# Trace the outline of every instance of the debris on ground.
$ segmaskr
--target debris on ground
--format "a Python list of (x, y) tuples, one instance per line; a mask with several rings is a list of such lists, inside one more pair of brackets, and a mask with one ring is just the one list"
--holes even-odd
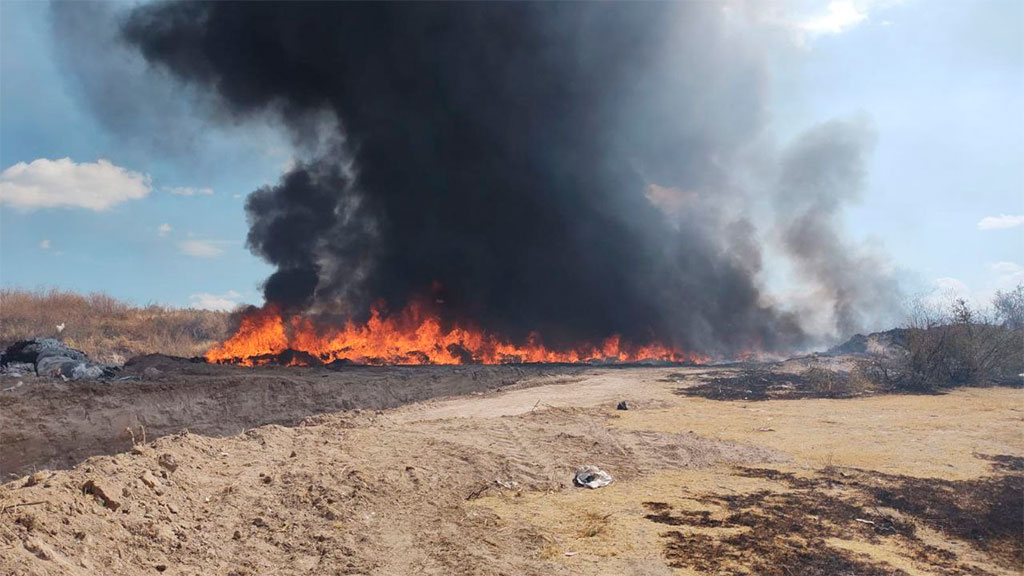
[(13, 343), (2, 353), (2, 361), (4, 365), (14, 362), (37, 364), (40, 359), (52, 356), (66, 357), (70, 360), (87, 361), (87, 356), (83, 352), (69, 347), (54, 338), (34, 338)]
[(9, 392), (17, 389), (23, 386), (24, 382), (20, 380), (12, 386), (1, 389), (0, 390), (4, 391), (5, 392)]
[(608, 473), (593, 465), (587, 465), (576, 470), (574, 481), (579, 486), (594, 489), (606, 486), (612, 483), (613, 479)]
[(12, 377), (18, 377), (35, 373), (35, 364), (28, 362), (10, 362), (3, 366), (3, 373)]
[(623, 400), (619, 402), (617, 406), (617, 410), (622, 410), (624, 411), (629, 409), (629, 406), (625, 400)]
[(8, 347), (0, 356), (0, 373), (14, 377), (19, 377), (33, 372), (39, 376), (59, 378), (66, 380), (96, 380), (113, 376), (118, 368), (92, 362), (83, 351), (72, 348), (53, 338), (34, 338), (34, 339), (18, 341)]

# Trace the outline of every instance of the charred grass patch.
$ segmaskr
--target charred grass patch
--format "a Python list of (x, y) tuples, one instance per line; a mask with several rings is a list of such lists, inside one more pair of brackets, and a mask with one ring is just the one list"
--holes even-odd
[(912, 559), (945, 576), (990, 574), (962, 560), (952, 550), (931, 545), (920, 536), (921, 527), (936, 531), (949, 541), (960, 541), (987, 556), (996, 565), (1015, 570), (1024, 563), (1022, 513), (1024, 509), (1024, 475), (1014, 472), (970, 480), (952, 481), (886, 474), (856, 469), (827, 468), (807, 477), (764, 468), (736, 468), (735, 475), (769, 480), (777, 488), (742, 494), (700, 494), (693, 499), (714, 510), (687, 511), (663, 502), (644, 502), (647, 520), (674, 528), (663, 532), (665, 556), (673, 567), (711, 573), (756, 574), (767, 576), (816, 575), (902, 576), (905, 571), (829, 544), (830, 539), (876, 543), (893, 542)]
[(810, 368), (800, 373), (777, 372), (767, 367), (749, 368), (730, 375), (707, 378), (695, 386), (680, 388), (674, 392), (678, 395), (728, 401), (735, 400), (761, 401), (775, 399), (822, 398), (851, 398), (874, 392), (876, 387), (858, 371), (843, 372), (815, 367)]
[(993, 469), (1005, 472), (1024, 472), (1024, 458), (1015, 456), (1005, 455), (995, 455), (975, 454), (976, 457), (990, 461)]
[[(670, 566), (678, 568), (691, 568), (703, 572), (717, 574), (755, 574), (763, 576), (907, 576), (906, 572), (856, 559), (850, 553), (825, 546), (820, 541), (803, 541), (795, 539), (774, 542), (772, 547), (766, 551), (762, 537), (745, 533), (719, 540), (707, 535), (674, 532), (667, 534), (666, 555), (671, 559)], [(735, 571), (728, 566), (746, 566), (742, 571)], [(759, 550), (753, 555), (740, 551)]]

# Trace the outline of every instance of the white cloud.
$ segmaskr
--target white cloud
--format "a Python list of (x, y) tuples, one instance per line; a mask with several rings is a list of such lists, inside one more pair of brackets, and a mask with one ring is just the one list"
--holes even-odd
[(210, 188), (179, 187), (165, 187), (163, 190), (173, 195), (184, 196), (188, 197), (202, 195), (206, 196), (213, 195), (214, 191)]
[(1024, 267), (1014, 262), (1002, 261), (989, 264), (989, 267), (996, 275), (995, 285), (997, 289), (1011, 289), (1021, 284), (1024, 284)]
[(39, 248), (43, 250), (49, 250), (51, 247), (51, 243), (49, 239), (43, 239), (39, 244)]
[(802, 20), (796, 24), (798, 28), (812, 35), (833, 34), (840, 34), (866, 20), (868, 15), (866, 8), (860, 8), (851, 0), (836, 0), (827, 5), (825, 12)]
[(1024, 214), (1018, 215), (1005, 215), (985, 217), (977, 223), (978, 230), (987, 230), (1011, 228), (1024, 225)]
[(946, 310), (954, 299), (959, 298), (964, 298), (976, 305), (978, 301), (970, 287), (962, 281), (956, 278), (950, 277), (941, 277), (934, 280), (930, 291), (921, 298), (922, 303), (932, 308)]
[(1019, 265), (1013, 262), (1003, 261), (990, 263), (990, 268), (995, 272), (1002, 274), (1016, 274), (1021, 273), (1024, 269)]
[(238, 199), (242, 198), (242, 194), (233, 194), (232, 197), (234, 199)]
[(959, 279), (951, 277), (943, 277), (935, 279), (934, 283), (935, 290), (962, 296), (968, 294), (970, 291), (969, 287)]
[(933, 283), (931, 291), (922, 298), (923, 302), (939, 309), (947, 310), (954, 298), (963, 298), (976, 308), (982, 310), (990, 306), (997, 290), (1008, 291), (1024, 283), (1024, 267), (1014, 262), (1006, 261), (988, 263), (988, 269), (992, 274), (975, 285), (970, 286), (958, 279), (950, 277), (937, 278)]
[(164, 237), (168, 235), (173, 229), (169, 224), (163, 223), (158, 226), (158, 236)]
[(765, 3), (754, 3), (765, 8), (763, 19), (770, 24), (777, 25), (791, 33), (791, 39), (799, 47), (809, 50), (814, 39), (826, 36), (834, 36), (846, 33), (872, 20), (878, 21), (878, 26), (885, 28), (892, 26), (895, 22), (883, 17), (889, 9), (904, 2), (905, 0), (808, 0), (799, 2)]
[(179, 244), (179, 248), (182, 253), (189, 256), (200, 258), (213, 258), (218, 256), (223, 253), (223, 249), (217, 246), (218, 242), (198, 240), (187, 240)]
[(128, 200), (143, 198), (151, 192), (151, 177), (117, 166), (102, 158), (94, 163), (75, 163), (69, 158), (54, 160), (42, 158), (28, 163), (20, 162), (4, 170), (0, 176), (0, 202), (25, 210), (63, 207), (68, 208), (83, 208), (98, 211), (103, 211)]
[(230, 311), (237, 307), (240, 303), (241, 294), (232, 290), (224, 294), (199, 293), (190, 295), (190, 307), (200, 309), (220, 311)]

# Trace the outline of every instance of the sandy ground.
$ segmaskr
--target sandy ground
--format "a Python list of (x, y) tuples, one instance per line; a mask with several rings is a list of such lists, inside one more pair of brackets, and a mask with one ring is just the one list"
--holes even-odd
[[(434, 399), (390, 409), (318, 414), (288, 427), (271, 424), (220, 438), (184, 432), (141, 444), (120, 454), (95, 456), (69, 470), (37, 472), (0, 486), (0, 573), (5, 574), (583, 574), (866, 574), (1019, 574), (1021, 529), (1016, 493), (1023, 447), (1024, 391), (1003, 388), (962, 390), (939, 396), (882, 396), (841, 400), (714, 401), (675, 394), (709, 369), (586, 369), (568, 376), (539, 375), (526, 386), (508, 386), (466, 397)], [(612, 485), (594, 491), (571, 486), (572, 472), (583, 463), (600, 466), (616, 479)], [(1001, 523), (1010, 507), (1010, 532)], [(631, 409), (615, 410), (622, 399)]]

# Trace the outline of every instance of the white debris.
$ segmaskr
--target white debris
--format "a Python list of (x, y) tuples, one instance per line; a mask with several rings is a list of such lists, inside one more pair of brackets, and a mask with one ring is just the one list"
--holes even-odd
[(587, 465), (576, 470), (574, 481), (579, 486), (594, 489), (606, 486), (612, 483), (613, 479), (608, 473), (593, 465)]

